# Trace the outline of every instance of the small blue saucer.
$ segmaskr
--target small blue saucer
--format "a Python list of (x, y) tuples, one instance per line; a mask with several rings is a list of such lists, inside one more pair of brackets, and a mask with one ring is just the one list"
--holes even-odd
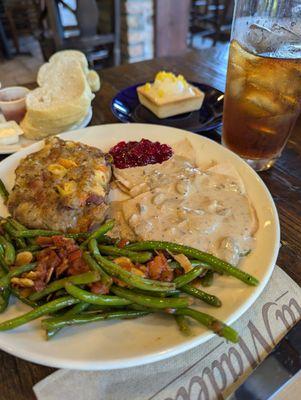
[(190, 82), (192, 85), (197, 87), (205, 93), (205, 98), (201, 109), (191, 112), (163, 119), (160, 119), (149, 110), (140, 104), (136, 91), (137, 87), (142, 85), (145, 83), (140, 83), (129, 87), (119, 92), (113, 99), (111, 105), (111, 109), (114, 116), (122, 122), (126, 123), (130, 122), (147, 123), (170, 126), (187, 130), (196, 133), (213, 130), (221, 126), (222, 121), (223, 101), (224, 97), (223, 93), (212, 87), (207, 85), (195, 82)]

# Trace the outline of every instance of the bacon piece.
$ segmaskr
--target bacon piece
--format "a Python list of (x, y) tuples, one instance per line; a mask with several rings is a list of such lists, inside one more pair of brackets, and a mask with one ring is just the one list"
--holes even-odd
[(154, 259), (148, 262), (147, 265), (147, 273), (150, 278), (154, 280), (164, 281), (168, 281), (169, 282), (173, 280), (173, 271), (169, 266), (166, 258), (163, 253), (159, 253), (158, 255), (154, 257)]
[(39, 236), (38, 238), (37, 236), (36, 243), (39, 245), (43, 247), (47, 247), (52, 245), (53, 244), (52, 237), (47, 237)]
[(82, 253), (81, 249), (78, 248), (71, 252), (68, 256), (68, 260), (71, 262), (72, 262), (77, 259), (82, 257)]
[(99, 281), (97, 282), (93, 282), (93, 283), (89, 285), (91, 292), (95, 294), (107, 294), (109, 293), (109, 289), (103, 282)]
[(125, 239), (122, 239), (117, 242), (117, 247), (120, 248), (124, 248), (129, 242), (129, 241)]
[(81, 258), (73, 261), (70, 266), (69, 266), (67, 271), (68, 275), (76, 275), (81, 274), (90, 270), (88, 266), (82, 258)]
[(66, 274), (67, 275), (77, 275), (89, 271), (89, 268), (83, 259), (81, 250), (73, 239), (65, 237), (61, 235), (57, 235), (50, 237), (37, 237), (37, 243), (45, 248), (39, 252), (37, 254), (36, 258), (38, 262), (38, 265), (35, 271), (39, 272), (35, 280), (34, 289), (37, 291), (43, 290), (51, 278), (54, 272), (55, 272), (56, 277)]

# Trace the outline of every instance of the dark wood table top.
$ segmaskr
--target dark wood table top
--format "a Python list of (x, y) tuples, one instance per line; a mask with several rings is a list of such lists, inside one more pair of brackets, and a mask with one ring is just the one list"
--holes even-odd
[[(161, 58), (112, 68), (99, 72), (104, 82), (101, 89), (93, 102), (93, 114), (92, 125), (118, 122), (110, 110), (110, 103), (113, 96), (121, 89), (139, 82), (152, 79), (155, 73), (162, 69), (181, 73), (189, 80), (199, 81), (209, 84), (224, 92), (227, 61), (227, 47), (198, 51), (188, 51), (182, 56)], [(282, 245), (277, 264), (284, 269), (300, 286), (301, 282), (301, 195), (301, 118), (296, 127), (285, 149), (281, 158), (271, 170), (259, 174), (271, 192), (277, 206), (280, 218), (282, 234)], [(33, 385), (54, 371), (54, 369), (41, 366), (21, 360), (6, 353), (0, 351), (0, 398), (7, 400), (30, 400), (35, 398), (32, 389)]]

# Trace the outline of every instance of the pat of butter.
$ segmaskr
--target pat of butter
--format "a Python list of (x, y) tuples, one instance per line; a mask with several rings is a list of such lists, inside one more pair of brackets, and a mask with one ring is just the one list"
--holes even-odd
[(19, 140), (19, 136), (23, 134), (23, 132), (19, 125), (14, 121), (10, 121), (6, 122), (0, 123), (0, 145), (8, 145), (17, 143)]

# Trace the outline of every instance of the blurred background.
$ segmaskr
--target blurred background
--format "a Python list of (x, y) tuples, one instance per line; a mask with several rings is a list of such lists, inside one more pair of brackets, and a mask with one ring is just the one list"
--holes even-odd
[(177, 55), (191, 48), (202, 48), (214, 46), (221, 46), (229, 42), (234, 0), (0, 0), (0, 80), (3, 86), (22, 84), (35, 81), (37, 70), (56, 51), (68, 48), (78, 49), (85, 53), (92, 67), (98, 69), (124, 63), (130, 63), (168, 55)]

